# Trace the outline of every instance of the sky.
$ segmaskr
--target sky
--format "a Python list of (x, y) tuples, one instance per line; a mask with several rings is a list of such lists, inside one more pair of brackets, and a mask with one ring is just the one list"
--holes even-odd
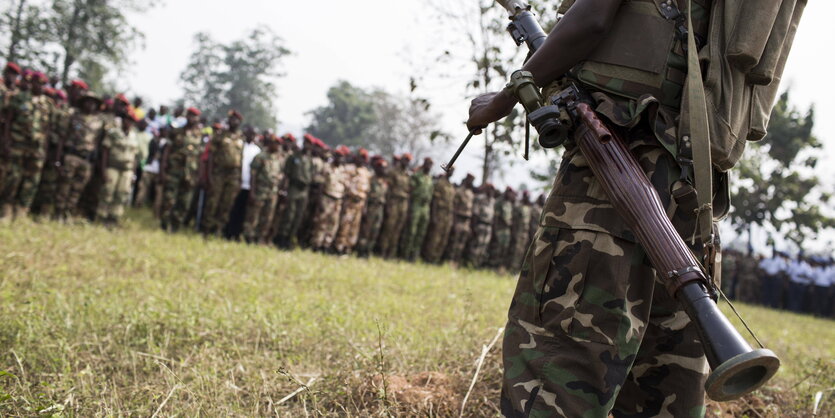
[[(457, 74), (444, 74), (443, 66), (433, 66), (439, 74), (423, 74), (441, 47), (464, 57), (468, 52), (457, 31), (439, 26), (431, 5), (437, 3), (424, 0), (366, 0), (358, 3), (341, 0), (307, 0), (303, 2), (244, 0), (225, 2), (214, 0), (167, 0), (164, 4), (131, 19), (145, 35), (144, 46), (132, 54), (132, 63), (119, 84), (132, 93), (141, 95), (151, 104), (169, 103), (182, 96), (178, 77), (186, 65), (196, 32), (207, 32), (218, 41), (227, 42), (240, 38), (260, 23), (269, 26), (282, 38), (293, 53), (283, 64), (284, 77), (278, 81), (278, 117), (282, 124), (279, 130), (299, 133), (309, 122), (308, 111), (326, 104), (326, 91), (340, 79), (361, 87), (380, 87), (395, 93), (408, 94), (409, 77), (417, 72), (432, 81), (420, 93), (431, 100), (443, 128), (455, 138), (466, 136), (465, 122), (471, 93), (461, 83), (455, 84)], [(835, 56), (829, 51), (835, 42), (835, 35), (831, 29), (831, 16), (835, 15), (835, 1), (813, 0), (807, 6), (784, 76), (783, 85), (792, 87), (792, 102), (804, 110), (814, 103), (817, 114), (816, 136), (826, 145), (822, 153), (821, 176), (830, 186), (835, 178), (835, 86), (830, 75), (835, 67)], [(511, 157), (514, 166), (496, 179), (496, 183), (516, 186), (528, 180), (528, 165), (522, 164), (521, 157)], [(479, 148), (476, 139), (459, 164), (458, 176), (470, 170), (478, 174)], [(540, 157), (531, 164), (542, 166), (547, 159)], [(509, 37), (505, 47), (516, 48)], [(449, 156), (457, 144), (447, 145)]]

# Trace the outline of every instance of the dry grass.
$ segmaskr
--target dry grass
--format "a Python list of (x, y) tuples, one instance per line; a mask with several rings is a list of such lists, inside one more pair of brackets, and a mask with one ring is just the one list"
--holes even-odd
[[(451, 268), (318, 255), (307, 252), (286, 253), (186, 235), (169, 236), (155, 230), (144, 212), (132, 213), (126, 228), (113, 232), (95, 226), (24, 223), (0, 227), (0, 416), (173, 416), (232, 416), (457, 415), (482, 349), (503, 325), (514, 282), (511, 278), (485, 272), (458, 271)], [(766, 416), (807, 416), (814, 392), (833, 387), (835, 338), (832, 322), (749, 307), (742, 308), (763, 338), (787, 363), (775, 385), (745, 403), (730, 404), (730, 413)], [(498, 415), (499, 355), (495, 348), (487, 357), (465, 411), (468, 416)], [(834, 396), (829, 391), (822, 406), (831, 414)]]

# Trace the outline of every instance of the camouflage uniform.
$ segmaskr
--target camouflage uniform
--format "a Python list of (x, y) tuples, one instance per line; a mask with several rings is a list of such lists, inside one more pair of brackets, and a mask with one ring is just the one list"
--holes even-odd
[(429, 227), (424, 241), (422, 254), (425, 261), (432, 263), (436, 263), (440, 262), (442, 258), (449, 239), (453, 221), (453, 205), (455, 198), (455, 189), (446, 176), (442, 176), (436, 180), (432, 197), (430, 220)]
[(298, 235), (299, 242), (302, 246), (306, 246), (310, 243), (315, 226), (314, 220), (319, 211), (323, 197), (323, 189), (327, 174), (331, 167), (322, 157), (314, 154), (311, 158), (313, 173), (309, 187), (307, 206)]
[(130, 203), (132, 182), (134, 175), (134, 170), (140, 145), (136, 130), (132, 128), (126, 135), (121, 127), (114, 125), (109, 128), (102, 143), (102, 148), (109, 149), (105, 179), (100, 196), (100, 201), (97, 207), (97, 218), (108, 221), (117, 221), (123, 216), (125, 207)]
[(535, 235), (540, 225), (541, 215), (542, 215), (543, 207), (538, 201), (531, 203), (530, 220), (528, 243), (532, 242)]
[(420, 171), (418, 171), (411, 176), (411, 195), (408, 225), (401, 239), (401, 247), (400, 251), (401, 257), (407, 260), (414, 260), (420, 255), (420, 251), (426, 234), (429, 221), (430, 209), (430, 205), (433, 193), (433, 180), (431, 176)]
[(28, 92), (18, 92), (10, 101), (8, 108), (12, 110), (12, 118), (10, 122), (11, 141), (10, 154), (6, 162), (6, 169), (4, 182), (0, 188), (0, 204), (3, 208), (3, 215), (8, 215), (13, 205), (16, 212), (23, 213), (28, 212), (36, 194), (44, 161), (52, 102), (46, 95), (33, 96)]
[(518, 271), (521, 267), (525, 254), (530, 242), (529, 233), (531, 214), (531, 205), (526, 202), (517, 202), (513, 209), (513, 221), (511, 245), (506, 260), (505, 266), (509, 271), (514, 272)]
[(55, 164), (57, 156), (58, 145), (68, 134), (70, 115), (75, 112), (75, 108), (69, 108), (54, 106), (50, 118), (50, 127), (49, 132), (47, 157), (42, 171), (37, 193), (32, 206), (33, 211), (39, 213), (45, 213), (48, 207), (53, 207), (59, 178), (59, 170)]
[(241, 167), (244, 141), (243, 135), (240, 131), (234, 132), (227, 130), (223, 130), (213, 135), (209, 145), (211, 162), (210, 187), (208, 191), (204, 209), (204, 217), (202, 222), (205, 232), (210, 234), (219, 233), (228, 221), (230, 212), (240, 188)]
[(379, 243), (379, 251), (380, 255), (386, 258), (397, 256), (398, 244), (405, 225), (409, 207), (410, 182), (408, 173), (403, 170), (397, 168), (392, 170), (389, 176), (389, 191), (386, 203), (385, 217)]
[(332, 245), (339, 227), (341, 217), (342, 201), (345, 194), (345, 166), (331, 166), (324, 171), (324, 179), (319, 210), (314, 218), (313, 225), (313, 232), (310, 245), (313, 249), (323, 250), (330, 249)]
[(492, 196), (492, 192), (488, 190), (475, 195), (473, 203), (472, 231), (468, 245), (466, 256), (467, 264), (472, 267), (480, 267), (484, 265), (485, 258), (489, 249), (492, 235), (492, 229), (495, 213), (495, 200)]
[(347, 165), (344, 172), (346, 180), (346, 187), (339, 230), (334, 243), (335, 250), (339, 253), (350, 253), (354, 248), (358, 242), (363, 213), (365, 209), (370, 186), (372, 173), (369, 169), (363, 166)]
[(460, 262), (467, 244), (471, 235), (471, 230), (474, 198), (474, 194), (472, 188), (463, 184), (456, 191), (454, 205), (454, 215), (453, 226), (446, 252), (446, 258), (450, 261), (457, 263)]
[[(17, 94), (17, 90), (14, 86), (11, 88), (7, 87), (4, 80), (0, 80), (0, 147), (4, 145), (5, 138), (4, 138), (6, 130), (5, 125), (7, 122), (5, 119), (7, 115), (7, 108), (10, 103), (12, 98)], [(4, 184), (4, 176), (8, 165), (7, 156), (5, 156), (5, 150), (1, 148), (0, 149), (0, 185)]]
[(280, 245), (286, 247), (292, 245), (307, 209), (309, 188), (313, 174), (313, 165), (310, 156), (306, 155), (300, 151), (287, 157), (285, 165), (285, 174), (288, 180), (287, 203), (282, 216), (277, 218), (278, 223), (274, 228), (277, 233), (277, 238)]
[(97, 115), (86, 115), (81, 112), (77, 112), (71, 115), (68, 136), (64, 138), (65, 142), (63, 149), (63, 163), (61, 168), (57, 194), (55, 200), (55, 216), (60, 219), (64, 219), (75, 213), (80, 197), (88, 185), (93, 173), (93, 163), (99, 138), (104, 134), (105, 125), (103, 119)]
[(356, 248), (358, 252), (363, 255), (369, 254), (374, 248), (379, 238), (385, 216), (386, 200), (389, 188), (388, 182), (385, 177), (374, 175), (371, 180), (367, 201), (367, 205), (364, 217), (363, 217), (359, 240)]
[(175, 129), (170, 136), (170, 140), (166, 145), (168, 154), (164, 173), (165, 179), (161, 206), (161, 212), (163, 224), (176, 229), (184, 223), (197, 186), (200, 159), (203, 151), (202, 132), (199, 126), (188, 128), (184, 127)]
[(284, 176), (285, 156), (280, 152), (271, 153), (265, 149), (253, 159), (251, 165), (252, 180), (256, 186), (250, 195), (246, 213), (246, 218), (244, 226), (244, 235), (248, 242), (259, 243), (266, 241), (272, 224), (278, 197), (279, 188)]
[(489, 256), (486, 264), (494, 268), (502, 267), (506, 264), (511, 242), (511, 229), (513, 225), (513, 202), (504, 196), (497, 198), (495, 205), (492, 236), (489, 251)]

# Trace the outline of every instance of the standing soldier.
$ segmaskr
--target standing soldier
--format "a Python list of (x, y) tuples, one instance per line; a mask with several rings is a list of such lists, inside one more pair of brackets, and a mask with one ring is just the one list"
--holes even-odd
[(530, 192), (525, 190), (522, 195), (522, 199), (514, 205), (513, 214), (513, 221), (511, 245), (506, 264), (507, 269), (511, 272), (517, 272), (520, 268), (528, 246), (530, 242), (529, 233), (531, 214), (531, 209)]
[(431, 204), (430, 219), (429, 227), (424, 241), (422, 254), (424, 259), (430, 263), (439, 263), (444, 255), (444, 251), (447, 245), (452, 227), (453, 221), (453, 205), (456, 193), (454, 187), (449, 180), (453, 173), (453, 169), (452, 168), (438, 177), (435, 181)]
[[(222, 229), (228, 221), (230, 212), (240, 188), (242, 168), (241, 170), (244, 142), (244, 135), (238, 130), (244, 117), (236, 110), (228, 111), (227, 128), (213, 134), (209, 143), (208, 171), (207, 184), (208, 194), (204, 210), (203, 233), (207, 235), (220, 235)], [(251, 127), (247, 127), (246, 134), (248, 138), (254, 138), (255, 130)]]
[(8, 106), (12, 97), (16, 94), (17, 86), (17, 80), (21, 73), (20, 67), (16, 64), (12, 62), (8, 62), (4, 68), (0, 82), (0, 185), (4, 184), (4, 175), (7, 169), (8, 164), (8, 156), (10, 141), (10, 127), (7, 123), (8, 116), (9, 111)]
[(410, 182), (407, 169), (412, 159), (411, 154), (405, 153), (399, 159), (396, 155), (393, 160), (394, 166), (389, 175), (389, 190), (386, 203), (385, 218), (379, 244), (379, 254), (385, 258), (397, 256), (398, 246), (405, 223), (409, 207)]
[(164, 230), (176, 232), (184, 222), (197, 185), (200, 160), (203, 149), (201, 128), (199, 122), (201, 112), (192, 106), (186, 112), (186, 122), (184, 126), (172, 129), (169, 133), (169, 139), (164, 147), (159, 178), (160, 183), (163, 184), (163, 193), (161, 206), (161, 225)]
[(276, 243), (280, 248), (287, 249), (293, 248), (296, 244), (296, 238), (308, 205), (309, 189), (313, 174), (313, 166), (311, 158), (313, 146), (311, 142), (305, 142), (304, 150), (300, 150), (296, 143), (292, 142), (293, 153), (286, 159), (285, 174), (288, 182), (287, 197), (287, 206), (274, 229), (277, 233)]
[(368, 151), (361, 147), (354, 156), (353, 164), (346, 165), (344, 174), (346, 181), (346, 187), (339, 230), (335, 240), (335, 251), (339, 254), (346, 254), (351, 253), (358, 242), (361, 223), (367, 200), (370, 187), (372, 173), (368, 169)]
[(42, 171), (40, 181), (36, 195), (32, 205), (32, 209), (33, 213), (42, 214), (47, 213), (47, 208), (53, 206), (54, 202), (59, 174), (56, 164), (57, 160), (58, 144), (62, 135), (66, 134), (66, 128), (68, 121), (67, 96), (62, 90), (53, 90), (52, 101), (52, 109), (49, 120), (47, 155)]
[(329, 172), (332, 168), (328, 163), (328, 155), (331, 149), (322, 140), (309, 134), (304, 134), (304, 142), (312, 145), (311, 161), (313, 168), (313, 174), (309, 188), (308, 196), (308, 202), (302, 223), (298, 238), (302, 246), (308, 246), (311, 240), (313, 231), (315, 227), (314, 220), (320, 209), (324, 184)]
[(389, 186), (386, 172), (388, 164), (385, 159), (378, 155), (371, 158), (371, 164), (374, 170), (374, 174), (371, 179), (365, 214), (363, 218), (357, 249), (358, 255), (367, 257), (374, 248), (379, 238), (383, 223), (385, 214), (386, 200), (388, 192)]
[(103, 181), (103, 185), (100, 195), (100, 201), (97, 207), (97, 219), (108, 225), (118, 225), (119, 221), (123, 215), (125, 207), (130, 203), (132, 183), (137, 156), (140, 152), (140, 146), (138, 133), (134, 128), (137, 118), (135, 112), (129, 111), (121, 118), (119, 127), (114, 125), (109, 126), (102, 142), (100, 161)]
[(457, 264), (461, 262), (464, 250), (471, 236), (471, 231), (474, 197), (473, 184), (475, 177), (469, 172), (456, 191), (454, 203), (454, 217), (451, 235), (446, 251), (446, 258), (450, 261)]
[(50, 98), (43, 94), (43, 85), (49, 81), (44, 73), (33, 72), (26, 75), (19, 91), (10, 101), (7, 114), (10, 131), (10, 140), (6, 171), (4, 182), (0, 188), (0, 204), (2, 208), (0, 218), (9, 220), (12, 216), (23, 217), (27, 215), (36, 194), (46, 153), (48, 130), (52, 106)]
[(511, 229), (513, 225), (513, 209), (516, 198), (516, 193), (511, 187), (507, 187), (502, 196), (497, 197), (495, 205), (495, 211), (493, 223), (493, 230), (487, 263), (489, 266), (497, 269), (505, 266), (508, 254), (510, 250), (511, 233)]
[(411, 178), (410, 208), (409, 215), (408, 229), (404, 232), (404, 236), (401, 240), (402, 247), (401, 252), (402, 258), (411, 261), (416, 260), (420, 253), (427, 230), (430, 212), (430, 205), (433, 194), (433, 180), (430, 174), (433, 163), (432, 159), (426, 157), (421, 168), (414, 173)]
[(491, 183), (486, 183), (476, 190), (473, 205), (472, 232), (466, 257), (467, 264), (471, 267), (479, 268), (484, 264), (484, 259), (487, 254), (491, 240), (495, 209), (494, 189)]
[(324, 172), (324, 180), (319, 209), (313, 221), (313, 232), (310, 244), (313, 250), (322, 252), (330, 251), (340, 223), (342, 204), (346, 189), (345, 185), (346, 179), (342, 162), (350, 152), (346, 146), (340, 146), (334, 151), (332, 164)]
[(251, 164), (249, 197), (246, 212), (246, 219), (244, 227), (244, 235), (247, 242), (251, 244), (266, 244), (270, 228), (272, 224), (278, 197), (279, 188), (284, 177), (285, 156), (280, 151), (281, 143), (277, 137), (273, 135), (264, 138), (266, 148), (254, 158)]
[(80, 111), (73, 113), (70, 118), (67, 136), (60, 138), (58, 150), (57, 161), (61, 164), (59, 181), (55, 204), (55, 218), (63, 222), (74, 214), (81, 196), (88, 184), (93, 173), (96, 149), (99, 139), (104, 135), (104, 123), (97, 113), (102, 103), (101, 99), (93, 93), (87, 92), (80, 99)]

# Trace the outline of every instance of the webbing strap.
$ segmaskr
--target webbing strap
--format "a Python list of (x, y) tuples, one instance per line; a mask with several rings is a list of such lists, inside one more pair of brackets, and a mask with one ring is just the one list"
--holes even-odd
[(688, 0), (687, 18), (688, 22), (688, 46), (687, 50), (688, 58), (687, 93), (688, 101), (687, 106), (689, 122), (689, 133), (692, 143), (692, 155), (695, 187), (697, 194), (698, 207), (696, 213), (701, 240), (704, 245), (711, 246), (713, 239), (713, 210), (712, 206), (713, 186), (713, 174), (711, 158), (710, 137), (705, 89), (703, 83), (692, 19), (692, 0)]

